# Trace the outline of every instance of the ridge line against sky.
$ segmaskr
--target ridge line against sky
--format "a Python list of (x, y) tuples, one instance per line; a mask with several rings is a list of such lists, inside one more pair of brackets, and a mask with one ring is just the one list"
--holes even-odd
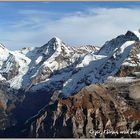
[(87, 44), (102, 46), (106, 41), (111, 39), (121, 34), (123, 34), (128, 30), (138, 30), (140, 27), (140, 19), (137, 17), (140, 17), (140, 2), (0, 2), (0, 42), (5, 45), (8, 49), (13, 50), (19, 49), (25, 47), (34, 47), (41, 46), (49, 41), (53, 36), (57, 36), (61, 39), (67, 44), (74, 46), (89, 45)]

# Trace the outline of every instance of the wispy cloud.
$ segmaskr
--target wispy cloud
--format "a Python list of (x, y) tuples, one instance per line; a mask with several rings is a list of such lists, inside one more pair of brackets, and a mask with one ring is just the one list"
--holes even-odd
[(2, 36), (3, 39), (12, 41), (3, 41), (7, 46), (12, 49), (17, 49), (22, 47), (35, 46), (40, 46), (47, 42), (52, 36), (57, 36), (63, 40), (67, 43), (73, 46), (77, 46), (87, 44), (99, 45), (103, 45), (105, 41), (109, 40), (118, 35), (124, 33), (128, 30), (138, 30), (140, 27), (140, 9), (136, 8), (90, 8), (84, 11), (79, 11), (68, 13), (54, 12), (50, 12), (46, 10), (34, 10), (36, 9), (30, 10), (18, 10), (18, 14), (23, 18), (19, 21), (12, 22), (9, 30), (4, 29), (0, 29), (0, 31), (3, 35)]

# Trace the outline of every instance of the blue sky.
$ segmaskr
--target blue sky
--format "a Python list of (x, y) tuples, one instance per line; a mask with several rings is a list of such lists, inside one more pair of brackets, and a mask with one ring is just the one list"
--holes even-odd
[(0, 2), (0, 42), (8, 48), (12, 50), (19, 49), (23, 47), (33, 47), (40, 46), (46, 43), (54, 36), (58, 37), (68, 44), (72, 46), (78, 46), (88, 44), (97, 45), (102, 46), (105, 42), (122, 33), (124, 33), (128, 30), (138, 30), (140, 27), (140, 2)]

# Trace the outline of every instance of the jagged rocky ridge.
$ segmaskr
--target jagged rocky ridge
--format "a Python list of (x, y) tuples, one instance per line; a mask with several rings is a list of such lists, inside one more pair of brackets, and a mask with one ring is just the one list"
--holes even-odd
[[(129, 95), (131, 91), (128, 90), (132, 88), (131, 85), (123, 85), (119, 86), (106, 84), (106, 85), (96, 84), (98, 85), (91, 85), (84, 88), (78, 93), (73, 96), (71, 96), (66, 99), (62, 99), (42, 109), (39, 114), (26, 123), (24, 130), (23, 136), (34, 137), (46, 137), (69, 138), (73, 137), (78, 138), (91, 138), (124, 137), (129, 137), (140, 138), (139, 129), (140, 131), (140, 116), (139, 107), (134, 100), (130, 99)], [(132, 83), (134, 87), (139, 86), (140, 82), (136, 83)]]
[[(114, 83), (118, 85), (124, 83), (128, 84), (134, 82), (139, 82), (139, 53), (140, 55), (139, 46), (140, 46), (139, 41), (140, 36), (138, 32), (132, 32), (128, 31), (125, 35), (121, 35), (114, 39), (105, 43), (99, 51), (99, 48), (94, 46), (84, 46), (77, 48), (70, 47), (58, 38), (53, 38), (46, 44), (41, 47), (33, 48), (24, 48), (18, 51), (10, 51), (6, 49), (2, 44), (0, 47), (0, 73), (1, 89), (0, 93), (1, 97), (0, 101), (2, 113), (2, 117), (8, 119), (1, 119), (1, 124), (0, 128), (2, 131), (2, 135), (0, 131), (0, 136), (3, 135), (3, 130), (6, 131), (14, 126), (23, 125), (25, 121), (29, 119), (36, 114), (42, 108), (46, 105), (46, 106), (51, 103), (55, 103), (58, 98), (68, 97), (80, 91), (84, 87), (90, 85), (94, 83)], [(139, 96), (136, 91), (134, 95), (133, 90), (129, 96), (134, 100), (139, 100)], [(89, 136), (84, 135), (85, 138)], [(78, 135), (74, 137), (79, 137)]]

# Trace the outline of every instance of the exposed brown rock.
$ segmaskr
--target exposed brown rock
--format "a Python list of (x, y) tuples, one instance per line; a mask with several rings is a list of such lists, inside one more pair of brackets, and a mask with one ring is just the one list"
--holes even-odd
[[(78, 93), (66, 99), (60, 99), (56, 105), (56, 103), (47, 107), (43, 113), (42, 113), (27, 126), (30, 126), (30, 131), (29, 136), (34, 137), (74, 137), (78, 138), (103, 137), (139, 137), (139, 135), (132, 135), (131, 133), (125, 134), (121, 134), (122, 131), (126, 131), (135, 130), (139, 131), (139, 127), (137, 127), (140, 123), (140, 112), (136, 108), (129, 104), (129, 100), (127, 100), (122, 96), (118, 93), (122, 90), (115, 87), (111, 87), (108, 85), (91, 85), (84, 88)], [(110, 131), (113, 131), (111, 135)], [(65, 133), (68, 131), (70, 133)]]

